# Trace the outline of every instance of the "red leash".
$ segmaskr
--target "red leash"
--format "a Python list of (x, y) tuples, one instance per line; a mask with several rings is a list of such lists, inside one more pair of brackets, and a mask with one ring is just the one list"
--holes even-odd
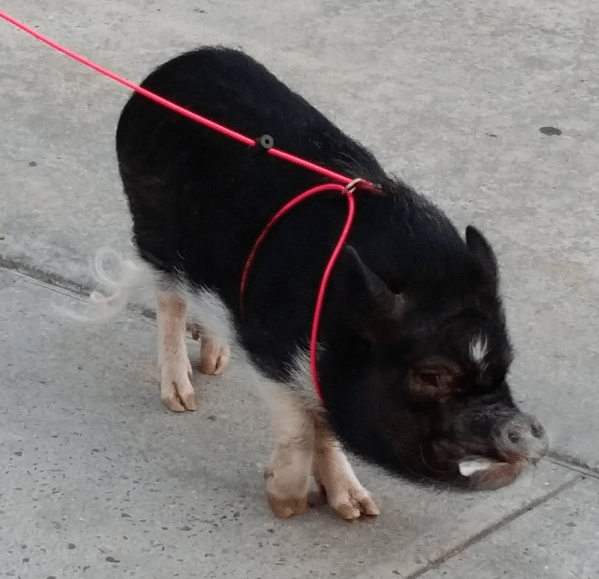
[(263, 146), (268, 154), (318, 173), (343, 184), (333, 183), (320, 185), (306, 191), (289, 202), (273, 216), (254, 245), (246, 262), (242, 275), (240, 294), (241, 301), (244, 295), (250, 270), (258, 250), (266, 236), (279, 219), (297, 204), (314, 195), (327, 191), (335, 190), (345, 195), (348, 201), (348, 212), (345, 224), (325, 269), (319, 288), (310, 337), (310, 369), (315, 391), (320, 400), (324, 403), (318, 378), (316, 365), (318, 332), (326, 290), (334, 266), (351, 230), (355, 214), (355, 200), (353, 194), (357, 187), (380, 194), (380, 188), (364, 179), (353, 179), (279, 149), (272, 146), (272, 139), (253, 139), (178, 105), (102, 67), (55, 42), (0, 10), (0, 17), (20, 29), (65, 55), (159, 104), (194, 121), (248, 146)]
[[(0, 17), (25, 32), (76, 61), (86, 66), (171, 110), (248, 146), (257, 146), (256, 140), (246, 136), (176, 104), (140, 86), (85, 58), (52, 40), (0, 10)], [(321, 174), (345, 185), (350, 183), (351, 179), (343, 175), (274, 147), (266, 148), (266, 153)]]

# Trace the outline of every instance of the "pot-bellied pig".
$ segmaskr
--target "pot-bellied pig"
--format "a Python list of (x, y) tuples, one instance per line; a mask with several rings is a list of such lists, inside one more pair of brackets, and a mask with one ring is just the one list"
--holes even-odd
[(207, 47), (184, 54), (157, 68), (141, 86), (253, 139), (268, 134), (275, 147), (374, 186), (355, 189), (356, 217), (324, 292), (314, 360), (320, 396), (315, 393), (308, 353), (316, 303), (323, 274), (347, 216), (346, 193), (333, 191), (300, 202), (272, 227), (255, 253), (242, 302), (240, 286), (253, 247), (272, 217), (295, 196), (331, 179), (266, 153), (264, 146), (246, 146), (135, 93), (125, 106), (117, 130), (117, 148), (120, 171), (133, 220), (134, 242), (142, 259), (155, 270), (162, 400), (173, 411), (195, 410), (196, 402), (185, 341), (188, 312), (201, 342), (201, 371), (215, 375), (225, 371), (233, 347), (257, 373), (261, 391), (271, 411), (276, 446), (265, 474), (267, 497), (275, 513), (285, 518), (303, 512), (312, 476), (322, 485), (330, 505), (346, 520), (379, 513), (375, 503), (355, 476), (340, 446), (396, 474), (420, 482), (437, 482), (470, 489), (494, 489), (510, 483), (527, 463), (535, 463), (548, 450), (543, 426), (515, 406), (506, 380), (512, 356), (498, 286), (497, 261), (489, 244), (475, 227), (467, 227), (464, 240), (442, 212), (403, 183), (387, 175), (373, 156), (246, 54), (231, 49)]

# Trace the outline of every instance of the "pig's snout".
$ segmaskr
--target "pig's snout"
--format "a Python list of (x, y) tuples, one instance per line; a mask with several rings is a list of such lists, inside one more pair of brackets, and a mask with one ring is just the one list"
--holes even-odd
[(536, 464), (548, 451), (548, 440), (544, 429), (537, 419), (527, 414), (517, 413), (502, 421), (496, 428), (492, 436), (495, 450), (500, 456), (500, 461), (495, 461), (484, 458), (473, 459), (461, 461), (459, 465), (460, 473), (467, 479), (469, 488), (480, 490), (492, 490), (500, 488), (510, 483), (518, 476), (528, 463)]
[(528, 414), (518, 413), (510, 418), (500, 426), (499, 430), (494, 436), (496, 445), (499, 452), (505, 455), (505, 460), (509, 462), (523, 461), (523, 460), (535, 463), (539, 460), (547, 453), (548, 447), (548, 439), (544, 428), (536, 418)]

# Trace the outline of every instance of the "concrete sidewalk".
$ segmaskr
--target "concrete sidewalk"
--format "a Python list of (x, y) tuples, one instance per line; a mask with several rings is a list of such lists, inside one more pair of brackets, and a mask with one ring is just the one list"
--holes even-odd
[(599, 370), (599, 206), (596, 171), (599, 154), (599, 10), (587, 1), (520, 0), (499, 4), (488, 1), (267, 1), (130, 2), (109, 0), (96, 7), (82, 0), (7, 0), (2, 9), (104, 65), (137, 81), (165, 59), (201, 43), (239, 46), (259, 59), (375, 153), (384, 166), (435, 200), (461, 228), (472, 222), (488, 234), (499, 256), (509, 324), (517, 352), (511, 380), (519, 404), (539, 417), (550, 433), (552, 456), (512, 486), (493, 493), (461, 494), (420, 489), (357, 462), (357, 473), (384, 512), (379, 518), (347, 525), (321, 504), (291, 522), (274, 519), (265, 501), (261, 473), (270, 451), (266, 416), (239, 361), (221, 378), (194, 377), (202, 405), (196, 413), (176, 416), (161, 408), (157, 389), (153, 321), (142, 311), (152, 303), (142, 292), (134, 299), (140, 306), (103, 325), (77, 325), (53, 308), (79, 309), (93, 284), (88, 264), (99, 247), (110, 246), (132, 256), (129, 219), (117, 174), (113, 148), (116, 121), (128, 93), (0, 21), (0, 392), (0, 577), (285, 578), (305, 577), (466, 579), (525, 578), (595, 578), (599, 576), (599, 397), (596, 393)]

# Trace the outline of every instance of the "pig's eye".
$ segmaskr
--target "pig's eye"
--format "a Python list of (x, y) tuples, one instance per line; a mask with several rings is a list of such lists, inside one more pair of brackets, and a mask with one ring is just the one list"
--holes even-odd
[(453, 394), (457, 388), (457, 381), (461, 373), (455, 365), (442, 363), (434, 363), (415, 367), (410, 373), (409, 382), (409, 390), (412, 397), (417, 400), (441, 400)]
[(437, 374), (427, 372), (423, 373), (414, 373), (410, 382), (410, 391), (413, 397), (417, 399), (442, 399), (450, 395), (452, 392), (453, 377), (445, 374)]
[(439, 386), (440, 378), (437, 374), (431, 373), (420, 373), (418, 376), (420, 381), (428, 387), (436, 388)]

